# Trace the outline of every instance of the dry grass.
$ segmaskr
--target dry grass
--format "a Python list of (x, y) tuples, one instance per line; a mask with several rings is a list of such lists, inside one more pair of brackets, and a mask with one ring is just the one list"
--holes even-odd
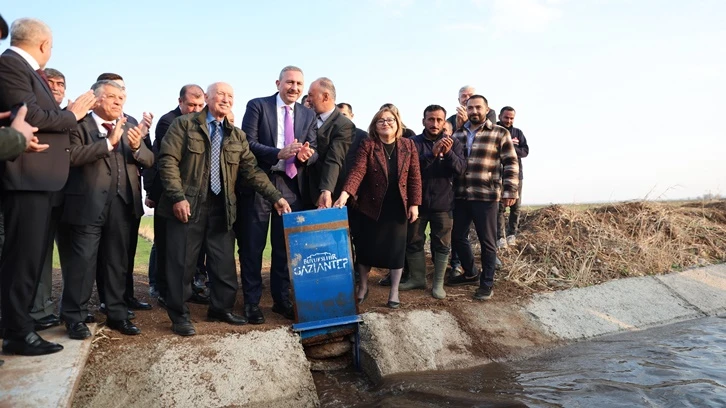
[(497, 278), (508, 280), (535, 291), (586, 286), (618, 278), (658, 274), (693, 266), (726, 261), (726, 200), (707, 202), (694, 202), (678, 205), (650, 202), (629, 202), (584, 209), (576, 209), (555, 205), (522, 214), (517, 246), (499, 252), (505, 266)]

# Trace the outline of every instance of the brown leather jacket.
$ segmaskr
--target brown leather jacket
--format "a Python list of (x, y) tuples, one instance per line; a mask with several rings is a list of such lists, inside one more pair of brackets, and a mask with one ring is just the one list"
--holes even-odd
[[(371, 218), (377, 220), (380, 216), (383, 202), (388, 185), (388, 167), (383, 145), (378, 139), (369, 138), (362, 141), (357, 153), (355, 162), (342, 189), (357, 199), (357, 209)], [(412, 139), (399, 138), (397, 144), (398, 168), (398, 182), (404, 206), (403, 210), (405, 214), (410, 206), (419, 206), (422, 201), (422, 186), (418, 153)]]

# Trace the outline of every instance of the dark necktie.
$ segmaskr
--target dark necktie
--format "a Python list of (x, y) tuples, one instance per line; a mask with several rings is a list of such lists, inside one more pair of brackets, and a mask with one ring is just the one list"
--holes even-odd
[(211, 157), (210, 180), (210, 187), (213, 193), (217, 196), (221, 191), (220, 166), (220, 160), (222, 136), (221, 123), (216, 120), (212, 122), (213, 126), (213, 132), (211, 138)]
[[(107, 131), (107, 137), (110, 136), (114, 128), (114, 123), (103, 123), (102, 125)], [(113, 151), (116, 151), (118, 147), (118, 142), (111, 145), (113, 146)]]
[(42, 69), (37, 69), (36, 71), (43, 80), (45, 83), (45, 84), (49, 86), (48, 79), (48, 78), (44, 70)]

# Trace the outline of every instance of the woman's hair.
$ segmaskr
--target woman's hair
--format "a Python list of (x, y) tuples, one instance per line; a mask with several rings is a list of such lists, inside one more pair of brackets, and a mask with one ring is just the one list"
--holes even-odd
[(380, 140), (377, 128), (377, 121), (381, 118), (384, 113), (388, 112), (392, 114), (396, 122), (397, 127), (395, 135), (396, 139), (399, 139), (402, 135), (404, 127), (403, 126), (399, 115), (397, 109), (389, 107), (384, 105), (374, 116), (370, 124), (368, 131), (370, 137), (376, 140)]
[(390, 103), (384, 103), (380, 108), (380, 109), (387, 108), (396, 114), (394, 115), (399, 118), (400, 126), (398, 126), (404, 129), (408, 129), (406, 125), (402, 123), (402, 120), (400, 120), (400, 113), (398, 109), (394, 104)]

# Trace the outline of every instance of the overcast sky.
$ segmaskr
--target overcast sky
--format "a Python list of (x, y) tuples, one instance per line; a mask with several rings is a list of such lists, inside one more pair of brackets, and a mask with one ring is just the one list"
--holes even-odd
[[(726, 1), (506, 0), (419, 1), (415, 0), (221, 2), (131, 0), (122, 2), (80, 1), (62, 3), (47, 1), (5, 2), (0, 12), (8, 22), (20, 17), (37, 17), (50, 25), (54, 33), (53, 56), (48, 65), (66, 74), (70, 99), (87, 90), (101, 72), (117, 72), (125, 78), (128, 92), (126, 112), (140, 118), (143, 111), (152, 111), (157, 118), (175, 107), (180, 86), (189, 83), (229, 82), (235, 89), (235, 111), (239, 125), (248, 99), (273, 94), (280, 68), (295, 64), (305, 71), (306, 87), (317, 77), (327, 76), (335, 82), (339, 101), (353, 104), (357, 127), (366, 129), (378, 106), (389, 101), (399, 106), (405, 125), (420, 133), (423, 108), (438, 103), (451, 112), (457, 104), (457, 90), (468, 83), (489, 99), (494, 110), (510, 104), (517, 110), (515, 125), (523, 130), (530, 144), (530, 157), (524, 159), (524, 204), (535, 204), (694, 197), (708, 193), (726, 195), (726, 160), (716, 157), (726, 152), (723, 119), (726, 90)], [(9, 46), (9, 39), (0, 44), (2, 50)]]

